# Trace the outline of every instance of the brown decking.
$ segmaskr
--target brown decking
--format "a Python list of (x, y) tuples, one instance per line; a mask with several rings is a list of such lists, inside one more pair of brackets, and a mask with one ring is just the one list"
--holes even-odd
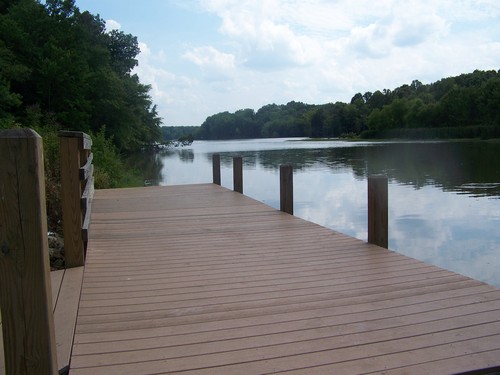
[(242, 195), (211, 184), (96, 191), (92, 215), (92, 223), (71, 363), (71, 375), (189, 373), (211, 374), (318, 373), (330, 374), (385, 373), (453, 373), (500, 365), (500, 290), (479, 282), (343, 235), (273, 209)]

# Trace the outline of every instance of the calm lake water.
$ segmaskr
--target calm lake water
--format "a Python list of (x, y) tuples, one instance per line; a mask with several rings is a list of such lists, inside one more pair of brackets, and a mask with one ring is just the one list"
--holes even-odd
[(279, 209), (279, 164), (291, 164), (294, 169), (294, 215), (366, 241), (367, 237), (367, 176), (371, 174), (386, 174), (389, 179), (389, 249), (419, 259), (500, 287), (500, 143), (479, 142), (390, 142), (386, 143), (327, 141), (322, 142), (286, 139), (261, 139), (234, 141), (196, 141), (189, 147), (176, 149), (142, 158), (139, 167), (154, 184), (169, 185), (212, 182), (212, 153), (221, 154), (222, 185), (232, 190), (232, 157), (242, 155), (244, 162), (244, 194)]

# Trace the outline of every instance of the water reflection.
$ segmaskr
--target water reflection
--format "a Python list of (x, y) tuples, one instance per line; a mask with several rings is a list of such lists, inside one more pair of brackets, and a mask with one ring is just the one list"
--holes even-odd
[[(452, 191), (475, 196), (487, 196), (499, 198), (500, 194), (500, 170), (497, 156), (500, 150), (500, 146), (494, 143), (480, 142), (390, 143), (378, 143), (329, 148), (313, 149), (305, 149), (293, 148), (294, 143), (290, 141), (291, 149), (235, 151), (221, 153), (221, 165), (230, 169), (233, 156), (243, 156), (245, 167), (254, 167), (259, 163), (264, 169), (277, 170), (281, 164), (292, 164), (295, 170), (325, 169), (340, 170), (351, 169), (355, 176), (363, 180), (370, 174), (386, 174), (392, 181), (419, 189), (427, 185), (435, 185), (446, 191)], [(211, 162), (211, 153), (205, 155), (207, 161)]]
[(135, 153), (127, 156), (125, 160), (127, 167), (137, 171), (141, 174), (145, 182), (145, 185), (159, 185), (163, 180), (162, 172), (165, 153), (149, 150), (138, 153)]
[(371, 174), (386, 174), (389, 178), (389, 248), (407, 255), (500, 286), (500, 239), (500, 160), (500, 144), (483, 142), (378, 143), (320, 142), (288, 142), (284, 140), (254, 140), (256, 141), (195, 142), (189, 149), (172, 151), (163, 155), (162, 184), (203, 183), (212, 181), (211, 157), (214, 152), (221, 155), (222, 185), (232, 189), (232, 157), (244, 156), (244, 193), (275, 208), (279, 208), (279, 164), (291, 164), (294, 168), (294, 195), (295, 215), (364, 240), (367, 236), (366, 177)]

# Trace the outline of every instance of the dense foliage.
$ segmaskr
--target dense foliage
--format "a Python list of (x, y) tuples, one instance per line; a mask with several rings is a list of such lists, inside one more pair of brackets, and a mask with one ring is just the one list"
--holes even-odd
[(416, 80), (395, 89), (355, 94), (349, 103), (338, 102), (321, 105), (310, 105), (292, 101), (285, 105), (270, 104), (262, 107), (256, 112), (251, 109), (243, 109), (234, 113), (224, 112), (208, 117), (194, 136), (200, 139), (225, 139), (271, 137), (342, 137), (359, 136), (367, 138), (489, 138), (500, 137), (500, 72), (476, 70), (472, 73), (443, 79), (431, 84), (425, 85)]
[(44, 143), (48, 222), (50, 231), (60, 232), (61, 217), (59, 163), (59, 130), (83, 131), (92, 136), (95, 170), (95, 186), (101, 188), (141, 185), (145, 182), (132, 170), (125, 166), (122, 154), (141, 149), (161, 140), (160, 119), (149, 95), (150, 86), (140, 83), (133, 70), (137, 63), (136, 57), (139, 52), (137, 37), (118, 31), (106, 32), (105, 23), (101, 18), (86, 11), (81, 12), (73, 0), (46, 0), (43, 4), (37, 0), (0, 0), (0, 129), (15, 127), (29, 127), (34, 129), (42, 136)]
[(1, 0), (0, 5), (0, 128), (6, 128), (18, 124), (25, 126), (35, 120), (42, 127), (48, 124), (64, 129), (98, 133), (104, 128), (106, 138), (113, 139), (113, 144), (121, 151), (131, 151), (161, 140), (160, 119), (149, 95), (150, 87), (140, 83), (138, 77), (131, 72), (137, 64), (136, 56), (139, 52), (137, 37), (118, 31), (106, 32), (105, 23), (99, 16), (80, 11), (73, 0), (48, 0), (43, 4), (36, 0)]
[(161, 130), (164, 141), (175, 141), (181, 138), (185, 137), (194, 136), (199, 129), (199, 127), (187, 126), (161, 126)]

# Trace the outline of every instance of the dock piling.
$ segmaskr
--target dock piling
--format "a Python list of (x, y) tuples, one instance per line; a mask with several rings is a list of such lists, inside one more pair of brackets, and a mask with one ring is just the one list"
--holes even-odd
[(213, 183), (219, 185), (220, 187), (221, 183), (221, 179), (220, 160), (220, 154), (213, 154), (212, 156), (213, 176)]
[(386, 176), (380, 175), (373, 175), (368, 177), (368, 242), (388, 249), (388, 180)]
[(240, 193), (243, 193), (243, 165), (242, 158), (241, 156), (237, 156), (233, 158), (233, 190)]
[(280, 168), (280, 211), (288, 213), (293, 215), (293, 169), (291, 165), (281, 165)]

